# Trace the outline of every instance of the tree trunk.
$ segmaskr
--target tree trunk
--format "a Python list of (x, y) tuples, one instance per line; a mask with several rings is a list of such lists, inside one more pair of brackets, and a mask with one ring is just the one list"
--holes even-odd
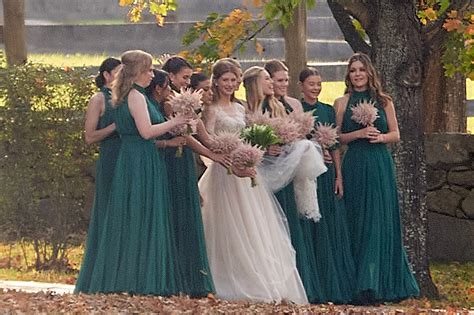
[(301, 1), (299, 5), (295, 10), (293, 14), (293, 22), (283, 30), (285, 43), (285, 59), (289, 69), (290, 80), (288, 90), (288, 94), (299, 99), (300, 92), (297, 84), (299, 73), (306, 66), (307, 60), (307, 47), (306, 43), (307, 37), (307, 27), (306, 20), (307, 22), (306, 1)]
[(466, 79), (463, 75), (458, 73), (452, 78), (445, 76), (441, 58), (444, 50), (440, 46), (442, 45), (436, 45), (436, 47), (430, 47), (430, 54), (424, 58), (425, 62), (424, 67), (423, 93), (424, 99), (423, 104), (424, 130), (427, 133), (442, 132), (460, 132), (465, 133), (467, 129)]
[(3, 0), (4, 22), (3, 34), (8, 65), (19, 65), (25, 63), (27, 59), (26, 38), (25, 15), (25, 11), (24, 0)]
[(366, 30), (372, 44), (373, 60), (382, 79), (385, 89), (393, 98), (397, 114), (401, 136), (401, 142), (394, 146), (394, 155), (398, 178), (399, 195), (404, 233), (404, 242), (410, 262), (421, 290), (422, 296), (437, 297), (438, 293), (430, 275), (426, 242), (427, 234), (426, 173), (422, 109), (423, 100), (422, 81), (422, 48), (420, 24), (416, 16), (416, 8), (413, 1), (407, 0), (377, 0), (371, 2), (372, 23)]

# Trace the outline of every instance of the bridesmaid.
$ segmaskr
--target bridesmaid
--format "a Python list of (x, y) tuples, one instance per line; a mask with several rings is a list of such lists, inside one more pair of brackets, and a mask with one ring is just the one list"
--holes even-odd
[(77, 291), (89, 293), (101, 293), (124, 292), (131, 294), (146, 294), (167, 296), (179, 293), (180, 275), (176, 265), (177, 258), (176, 247), (171, 220), (166, 168), (162, 155), (155, 148), (154, 139), (175, 127), (184, 125), (190, 121), (180, 117), (165, 122), (162, 116), (144, 94), (144, 88), (148, 86), (153, 76), (152, 56), (140, 50), (126, 51), (121, 57), (122, 65), (114, 82), (112, 94), (112, 103), (115, 108), (115, 121), (122, 143), (118, 155), (102, 231), (97, 250), (97, 256), (90, 276), (91, 280), (89, 285)]
[[(215, 291), (212, 278), (209, 267), (205, 243), (203, 226), (200, 207), (196, 206), (188, 208), (180, 207), (172, 204), (170, 214), (173, 227), (173, 237), (176, 241), (178, 254), (176, 262), (179, 268), (182, 280), (182, 285), (179, 291), (193, 297), (204, 296)], [(168, 73), (162, 70), (154, 70), (154, 77), (146, 90), (147, 95), (157, 109), (162, 110), (162, 106), (171, 92), (170, 90)], [(168, 137), (163, 137), (154, 144), (159, 148), (175, 148), (178, 146), (186, 145), (189, 138), (189, 143), (194, 149), (193, 140), (200, 146), (199, 142), (195, 141), (192, 137), (184, 137), (181, 136), (172, 138)], [(182, 183), (176, 178), (175, 171), (177, 170), (172, 167), (176, 164), (167, 165), (168, 171), (168, 181), (169, 189), (176, 193), (183, 187), (173, 186)], [(212, 158), (219, 159), (213, 153), (202, 147), (202, 151), (196, 150)], [(173, 156), (166, 162), (174, 162), (177, 158)], [(195, 198), (194, 194), (190, 196)]]
[[(326, 162), (328, 171), (318, 177), (317, 182), (318, 200), (322, 218), (317, 224), (312, 225), (313, 230), (314, 248), (318, 266), (315, 271), (319, 276), (321, 284), (327, 300), (334, 303), (348, 303), (352, 298), (355, 269), (351, 251), (343, 197), (343, 187), (340, 152), (338, 146), (328, 148), (332, 158), (330, 163)], [(306, 68), (299, 74), (299, 83), (303, 96), (302, 103), (304, 111), (312, 111), (316, 121), (320, 123), (336, 125), (335, 112), (333, 107), (317, 100), (321, 90), (321, 76), (315, 68)]]
[[(342, 168), (344, 176), (345, 201), (352, 244), (352, 250), (356, 268), (355, 297), (354, 302), (364, 304), (385, 301), (396, 301), (419, 295), (419, 288), (410, 269), (402, 241), (401, 224), (394, 165), (391, 155), (386, 144), (398, 142), (400, 137), (394, 106), (391, 97), (383, 92), (379, 78), (368, 56), (357, 52), (349, 60), (345, 81), (346, 85), (346, 94), (335, 101), (336, 121), (341, 130), (340, 141), (349, 145), (344, 157)], [(379, 116), (372, 125), (365, 127), (351, 119), (353, 107), (362, 101), (374, 101)]]
[(95, 262), (97, 248), (103, 225), (105, 211), (118, 153), (120, 146), (120, 139), (115, 130), (116, 128), (113, 116), (113, 112), (110, 101), (111, 97), (111, 84), (115, 77), (121, 63), (120, 60), (113, 58), (106, 58), (100, 66), (99, 73), (95, 79), (96, 86), (101, 90), (92, 96), (88, 105), (85, 118), (85, 140), (88, 144), (99, 143), (99, 158), (96, 165), (95, 197), (93, 206), (91, 210), (90, 220), (85, 253), (80, 272), (76, 285), (76, 292), (81, 291), (89, 286), (90, 282), (90, 275)]
[[(287, 218), (292, 244), (296, 252), (296, 264), (306, 292), (309, 302), (314, 303), (319, 303), (326, 300), (321, 289), (321, 285), (318, 276), (316, 272), (317, 264), (313, 248), (312, 234), (307, 232), (306, 224), (304, 223), (305, 219), (301, 219), (297, 207), (295, 197), (293, 182), (290, 182), (287, 186), (283, 188), (275, 194)], [(289, 114), (294, 108), (285, 106), (274, 97), (274, 87), (273, 82), (269, 74), (264, 68), (258, 67), (252, 67), (244, 72), (244, 84), (246, 91), (248, 106), (248, 110), (251, 112), (259, 110), (265, 112), (269, 112), (271, 117), (278, 117)], [(272, 155), (279, 155), (281, 151), (280, 146), (276, 145), (270, 147), (267, 154)], [(301, 110), (301, 104), (299, 104)]]
[(271, 78), (273, 82), (274, 95), (284, 106), (287, 113), (295, 111), (303, 111), (302, 104), (296, 99), (287, 95), (289, 83), (289, 75), (287, 66), (283, 62), (274, 59), (266, 62), (264, 66), (265, 70), (269, 73)]

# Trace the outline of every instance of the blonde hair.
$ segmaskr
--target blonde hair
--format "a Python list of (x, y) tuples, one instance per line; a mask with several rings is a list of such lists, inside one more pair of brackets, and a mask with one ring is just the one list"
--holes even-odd
[(112, 85), (112, 103), (115, 108), (121, 103), (132, 88), (133, 80), (140, 74), (149, 70), (152, 64), (152, 56), (144, 51), (138, 50), (131, 50), (125, 52), (121, 55), (121, 59), (122, 65), (118, 72), (114, 81)]
[(351, 93), (355, 90), (350, 79), (350, 70), (351, 66), (354, 62), (358, 61), (362, 63), (367, 73), (368, 79), (368, 89), (370, 94), (373, 99), (381, 103), (382, 107), (386, 107), (387, 103), (392, 101), (392, 99), (389, 95), (384, 92), (378, 75), (371, 61), (369, 56), (363, 53), (355, 53), (350, 57), (345, 78), (346, 89), (345, 92), (347, 93)]
[(227, 60), (221, 59), (215, 63), (213, 64), (212, 69), (211, 82), (211, 86), (213, 94), (213, 101), (216, 102), (219, 100), (220, 96), (217, 86), (217, 82), (222, 75), (229, 72), (233, 73), (237, 78), (239, 74), (236, 66), (231, 62)]
[(262, 86), (259, 81), (261, 73), (266, 70), (262, 67), (257, 66), (253, 66), (248, 69), (244, 72), (243, 79), (243, 83), (245, 88), (247, 103), (248, 110), (251, 112), (262, 112), (263, 110), (262, 106), (264, 101), (267, 100), (271, 112), (271, 116), (276, 117), (281, 117), (287, 115), (284, 106), (272, 95), (265, 95), (263, 92)]

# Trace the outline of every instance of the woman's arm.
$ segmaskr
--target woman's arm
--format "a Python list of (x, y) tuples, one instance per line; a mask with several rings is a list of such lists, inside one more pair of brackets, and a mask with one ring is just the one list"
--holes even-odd
[(334, 191), (336, 195), (340, 198), (344, 197), (343, 196), (343, 180), (341, 167), (341, 163), (340, 150), (336, 149), (331, 151), (332, 161), (333, 159), (335, 170), (335, 176)]
[(130, 112), (136, 124), (139, 133), (142, 138), (147, 139), (151, 139), (155, 137), (159, 136), (167, 132), (176, 126), (180, 126), (186, 124), (188, 119), (181, 116), (175, 117), (163, 123), (157, 124), (152, 124), (149, 115), (145, 98), (141, 93), (132, 89), (128, 97), (128, 104)]
[(216, 110), (212, 107), (217, 105), (210, 105), (205, 107), (202, 113), (202, 121), (205, 128), (208, 134), (213, 135), (215, 134), (214, 130), (216, 121)]
[(400, 141), (400, 135), (395, 111), (393, 102), (389, 101), (384, 108), (386, 114), (388, 127), (388, 132), (385, 134), (379, 134), (370, 140), (371, 143), (394, 143)]
[(198, 118), (197, 123), (197, 136), (199, 137), (199, 141), (206, 147), (208, 148), (211, 146), (212, 140), (211, 136), (210, 135), (207, 131), (205, 126), (202, 120)]
[(92, 96), (90, 100), (86, 111), (85, 120), (85, 140), (87, 144), (91, 144), (96, 143), (102, 140), (111, 134), (115, 131), (115, 124), (113, 123), (102, 129), (97, 129), (98, 122), (105, 109), (105, 101), (104, 97), (102, 93), (97, 93)]
[(186, 136), (186, 143), (193, 151), (210, 159), (224, 166), (224, 167), (228, 167), (231, 165), (231, 161), (229, 157), (225, 155), (221, 154), (217, 154), (213, 152), (204, 146), (197, 140), (194, 137), (190, 136)]

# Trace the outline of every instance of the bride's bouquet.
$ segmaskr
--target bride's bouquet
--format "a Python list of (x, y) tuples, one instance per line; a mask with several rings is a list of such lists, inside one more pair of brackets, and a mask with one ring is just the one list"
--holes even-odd
[[(219, 154), (229, 154), (237, 148), (243, 142), (240, 138), (238, 133), (226, 132), (221, 132), (213, 137), (211, 141), (210, 148), (212, 152)], [(232, 174), (232, 168), (228, 166), (227, 170), (229, 175)]]
[[(201, 108), (202, 104), (202, 99), (201, 101), (203, 90), (196, 91), (192, 91), (189, 89), (181, 89), (181, 92), (170, 96), (168, 102), (174, 116), (183, 116), (190, 119), (197, 119), (199, 116), (195, 113)], [(173, 128), (170, 133), (176, 136), (182, 136), (194, 134), (196, 133), (196, 125), (191, 123), (182, 126)], [(181, 158), (183, 151), (182, 145), (177, 149), (176, 156)]]
[[(261, 149), (248, 143), (241, 143), (231, 154), (232, 164), (238, 168), (242, 169), (249, 168), (253, 168), (257, 166), (262, 162), (264, 153)], [(251, 187), (256, 187), (257, 183), (255, 178), (251, 178)]]
[(375, 121), (379, 117), (378, 110), (375, 105), (375, 102), (371, 101), (363, 100), (356, 105), (352, 107), (352, 114), (351, 119), (355, 121), (355, 122), (364, 126), (372, 126)]
[(324, 149), (327, 149), (337, 144), (338, 142), (337, 137), (338, 139), (338, 128), (333, 126), (333, 124), (323, 123), (318, 122), (314, 133), (314, 137), (313, 139), (319, 143)]
[(257, 146), (264, 150), (266, 150), (269, 146), (280, 143), (280, 139), (275, 133), (274, 129), (268, 125), (254, 124), (242, 130), (241, 134), (241, 138), (245, 141), (249, 143), (254, 146)]

